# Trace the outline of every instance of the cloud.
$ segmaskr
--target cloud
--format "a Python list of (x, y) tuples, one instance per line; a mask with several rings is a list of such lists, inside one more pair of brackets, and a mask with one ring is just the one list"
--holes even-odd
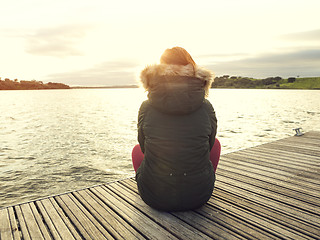
[(241, 60), (225, 62), (214, 64), (208, 64), (207, 67), (211, 69), (215, 72), (217, 76), (226, 74), (231, 75), (243, 76), (252, 77), (263, 78), (273, 76), (289, 77), (292, 76), (320, 76), (320, 48), (310, 49), (299, 50), (287, 53), (270, 54), (266, 54), (254, 57), (241, 59)]
[(226, 62), (233, 61), (250, 57), (251, 56), (247, 53), (218, 53), (214, 54), (209, 54), (195, 55), (193, 58), (197, 60), (195, 61), (201, 65), (206, 63), (207, 62)]
[[(208, 68), (214, 71), (218, 77), (226, 74), (247, 77), (263, 78), (275, 76), (285, 77), (300, 76), (320, 76), (320, 49), (305, 49), (282, 53), (272, 54), (268, 53), (253, 57), (244, 56), (241, 60), (220, 62), (204, 65)], [(52, 74), (48, 75), (43, 81), (59, 82), (67, 84), (71, 86), (105, 86), (128, 85), (137, 84), (137, 76), (142, 69), (140, 63), (133, 61), (110, 61), (101, 63), (96, 65), (91, 68), (76, 71)], [(205, 56), (209, 58), (211, 56)]]
[(108, 61), (94, 66), (91, 68), (77, 71), (61, 73), (53, 74), (48, 75), (45, 81), (58, 82), (64, 83), (73, 86), (112, 86), (129, 85), (136, 84), (136, 77), (137, 69), (139, 66), (136, 62), (132, 61)]
[(281, 39), (293, 41), (314, 41), (319, 42), (320, 40), (320, 29), (315, 29), (315, 30), (300, 32), (293, 33), (282, 35), (280, 37)]
[(85, 37), (87, 32), (91, 27), (87, 25), (64, 25), (66, 26), (61, 26), (49, 28), (45, 28), (39, 29), (32, 34), (28, 34), (25, 38), (26, 38), (26, 52), (33, 55), (48, 56), (62, 57), (83, 55), (81, 50), (77, 49), (76, 45)]

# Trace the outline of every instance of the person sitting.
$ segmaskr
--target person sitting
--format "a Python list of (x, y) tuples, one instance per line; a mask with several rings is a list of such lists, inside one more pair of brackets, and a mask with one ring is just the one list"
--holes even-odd
[(138, 115), (138, 144), (133, 148), (132, 155), (133, 166), (136, 173), (136, 179), (139, 193), (144, 202), (153, 208), (164, 211), (184, 211), (199, 208), (208, 201), (213, 192), (215, 180), (215, 173), (220, 156), (221, 146), (216, 136), (217, 128), (217, 119), (212, 105), (206, 98), (209, 93), (214, 76), (212, 72), (197, 65), (187, 51), (179, 46), (165, 50), (160, 59), (160, 64), (147, 66), (141, 73), (140, 79), (143, 86), (148, 93), (148, 99), (141, 104)]

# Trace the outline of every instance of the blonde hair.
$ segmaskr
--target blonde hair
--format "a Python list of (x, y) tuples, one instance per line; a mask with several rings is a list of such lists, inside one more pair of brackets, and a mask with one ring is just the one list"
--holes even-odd
[(189, 53), (183, 48), (181, 47), (173, 47), (173, 48), (165, 50), (160, 59), (160, 63), (165, 64), (182, 65), (186, 65), (190, 64), (192, 65), (194, 70), (195, 70), (196, 64)]

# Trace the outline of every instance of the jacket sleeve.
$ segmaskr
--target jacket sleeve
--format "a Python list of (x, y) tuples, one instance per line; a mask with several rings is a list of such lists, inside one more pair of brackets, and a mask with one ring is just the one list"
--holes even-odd
[(144, 146), (145, 136), (143, 130), (143, 123), (146, 113), (147, 106), (147, 102), (145, 100), (141, 105), (139, 110), (138, 117), (138, 125), (137, 123), (138, 129), (138, 141), (140, 145), (140, 147), (143, 153), (145, 152)]
[(207, 100), (205, 100), (206, 105), (208, 114), (210, 119), (211, 125), (211, 133), (209, 137), (210, 150), (211, 150), (214, 144), (217, 131), (217, 119), (215, 113), (215, 112), (211, 103)]

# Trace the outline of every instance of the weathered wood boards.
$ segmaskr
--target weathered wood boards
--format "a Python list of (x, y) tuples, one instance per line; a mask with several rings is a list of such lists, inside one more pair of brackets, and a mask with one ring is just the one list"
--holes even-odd
[(199, 209), (192, 211), (171, 213), (159, 212), (145, 205), (138, 194), (136, 183), (133, 178), (118, 181), (89, 188), (0, 209), (0, 239), (139, 239), (294, 239), (320, 239), (320, 173), (320, 132), (310, 132), (300, 137), (291, 137), (224, 155), (221, 158), (217, 172), (216, 186), (212, 197), (206, 205)]

